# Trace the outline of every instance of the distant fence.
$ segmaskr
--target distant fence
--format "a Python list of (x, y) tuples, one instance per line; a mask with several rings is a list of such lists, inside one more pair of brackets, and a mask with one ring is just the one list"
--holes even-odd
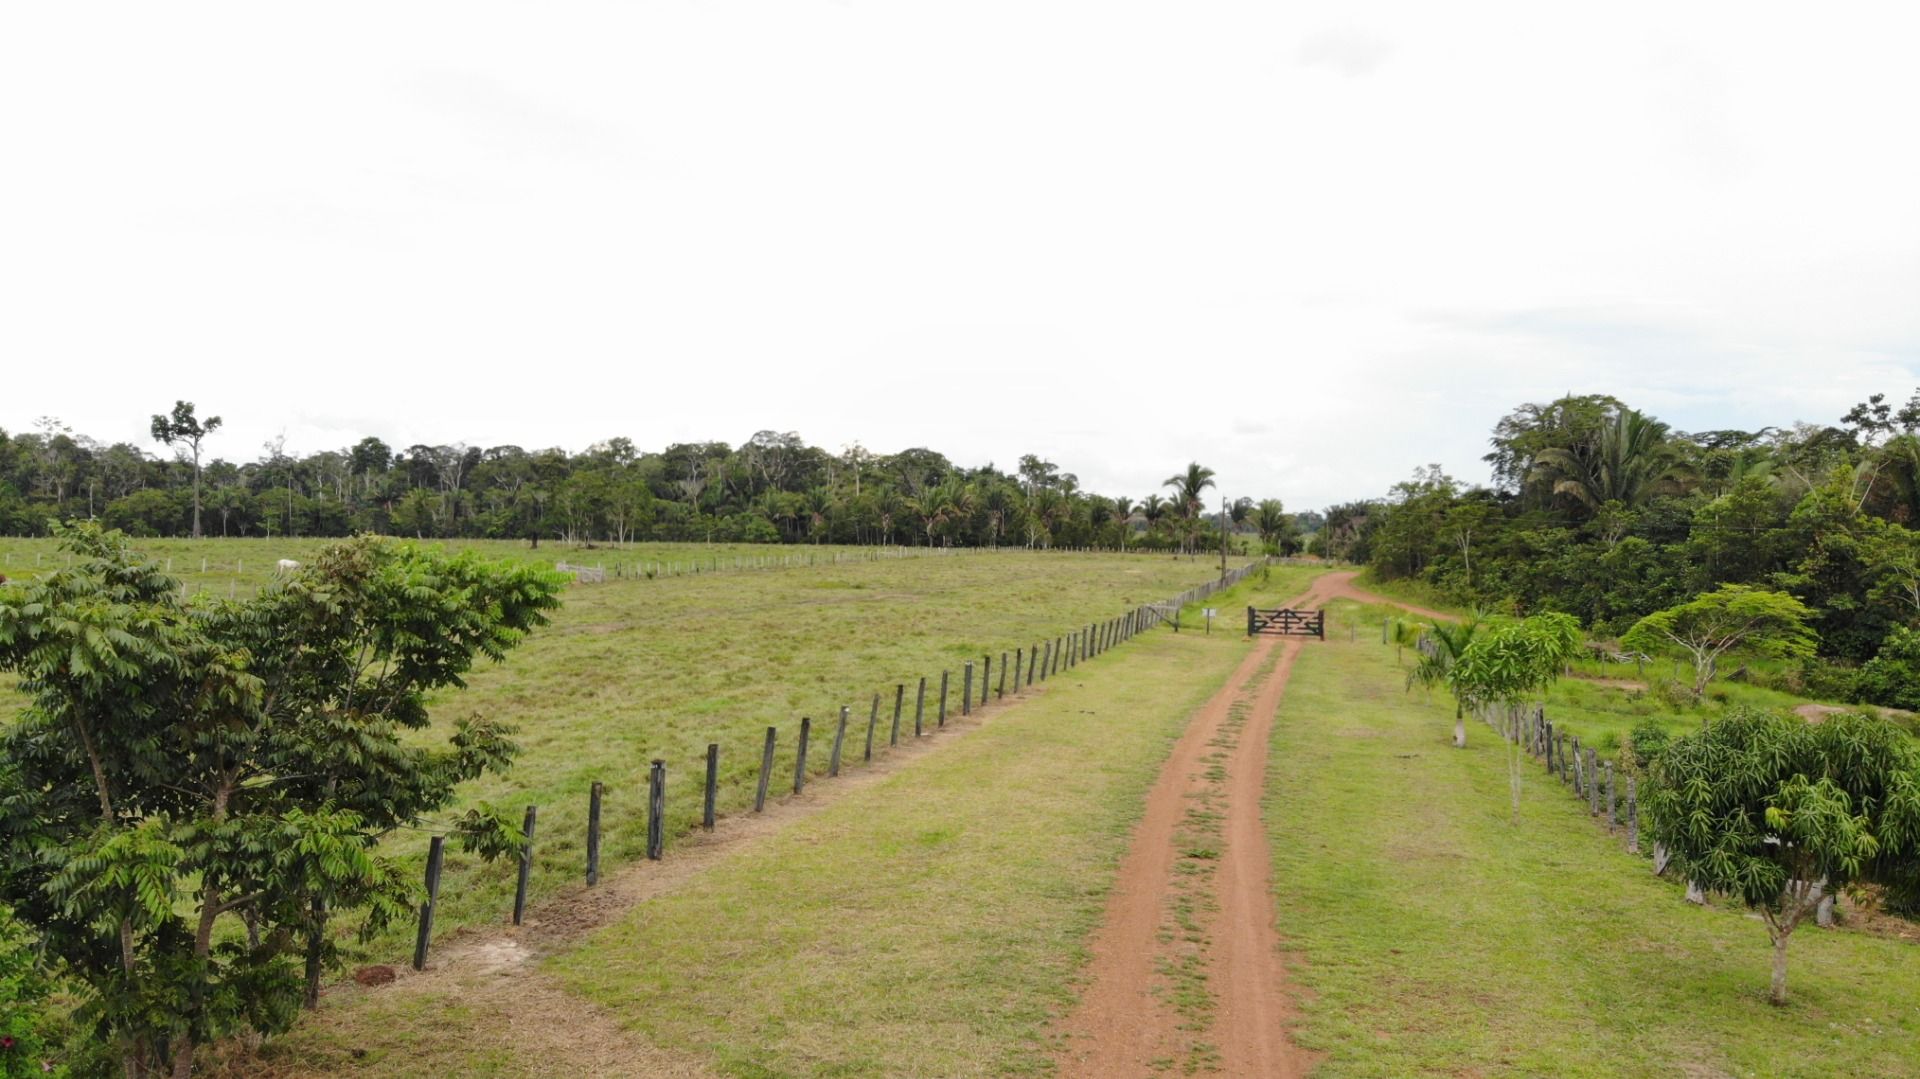
[[(929, 714), (930, 675), (892, 684), (890, 721), (881, 729), (885, 690), (873, 693), (864, 732), (853, 727), (852, 705), (839, 706), (827, 743), (824, 778), (838, 777), (850, 755), (849, 733), (855, 738), (862, 764), (901, 742), (909, 681), (913, 681), (912, 738), (945, 726), (952, 715), (970, 716), (974, 709), (1022, 692), (1101, 654), (1170, 619), (1161, 611), (1181, 608), (1239, 583), (1271, 560), (1259, 559), (1229, 571), (1224, 577), (1185, 590), (1164, 603), (1140, 605), (1116, 616), (998, 651), (998, 664), (992, 651), (962, 665), (957, 683), (952, 668), (938, 672), (938, 695)], [(444, 836), (432, 836), (426, 868), (426, 899), (420, 907), (413, 966), (423, 970), (430, 952), (434, 913), (439, 892)], [(656, 861), (664, 856), (667, 760), (654, 759), (647, 773), (646, 857)], [(779, 729), (770, 725), (757, 743), (759, 765), (751, 812), (762, 813), (775, 786), (787, 787), (787, 778), (773, 776)], [(590, 786), (584, 872), (586, 885), (595, 886), (600, 880), (601, 810), (608, 784), (597, 780)], [(525, 807), (522, 849), (511, 916), (512, 925), (523, 924), (532, 872), (537, 806)], [(705, 771), (700, 828), (715, 828), (721, 745), (709, 742), (700, 765)], [(816, 738), (812, 717), (800, 718), (790, 790), (798, 795), (815, 775), (808, 766)]]

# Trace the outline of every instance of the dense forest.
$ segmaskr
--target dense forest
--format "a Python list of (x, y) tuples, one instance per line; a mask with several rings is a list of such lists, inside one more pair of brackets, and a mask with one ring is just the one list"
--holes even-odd
[[(414, 445), (398, 450), (371, 436), (349, 447), (299, 456), (270, 441), (258, 459), (240, 464), (214, 456), (198, 468), (203, 533), (212, 536), (338, 536), (369, 532), (428, 538), (507, 538), (619, 543), (643, 540), (936, 545), (1214, 547), (1221, 507), (1211, 470), (1194, 463), (1139, 499), (1086, 492), (1074, 474), (1030, 454), (1012, 472), (958, 466), (938, 452), (918, 447), (883, 456), (855, 444), (837, 453), (806, 444), (796, 433), (761, 431), (737, 447), (723, 442), (683, 443), (645, 453), (627, 438), (610, 438), (579, 453), (514, 446)], [(0, 432), (0, 534), (42, 534), (52, 519), (89, 518), (137, 536), (188, 536), (195, 525), (196, 455), (218, 438), (218, 417), (196, 418), (192, 405), (181, 402), (170, 416), (154, 416), (154, 449), (128, 443), (101, 444), (49, 418), (27, 433)], [(1298, 549), (1301, 524), (1274, 499), (1237, 498), (1226, 506), (1231, 529), (1285, 554)]]
[(1814, 609), (1820, 656), (1787, 675), (1810, 693), (1915, 707), (1920, 701), (1920, 494), (1920, 396), (1919, 392), (1902, 407), (1877, 394), (1830, 425), (1800, 423), (1755, 431), (1680, 432), (1608, 395), (1587, 395), (1522, 406), (1503, 418), (1492, 432), (1489, 485), (1465, 484), (1434, 466), (1419, 469), (1382, 499), (1332, 507), (1316, 547), (1369, 564), (1379, 578), (1420, 580), (1453, 601), (1498, 611), (1571, 613), (1600, 635), (1621, 635), (1640, 617), (1728, 583), (1788, 593)]

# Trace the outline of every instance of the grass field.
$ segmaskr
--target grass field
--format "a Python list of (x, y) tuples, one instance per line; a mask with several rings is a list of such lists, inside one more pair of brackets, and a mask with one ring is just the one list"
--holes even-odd
[[(424, 546), (475, 551), (490, 559), (552, 566), (559, 562), (603, 570), (609, 578), (663, 578), (887, 559), (990, 557), (1003, 552), (966, 548), (889, 547), (814, 545), (651, 543), (604, 545), (547, 542), (537, 549), (520, 540), (424, 540)], [(332, 540), (323, 538), (136, 539), (135, 545), (188, 587), (190, 595), (250, 595), (273, 579), (278, 560), (306, 561)], [(0, 574), (21, 580), (56, 567), (68, 557), (51, 538), (0, 537)], [(1144, 553), (1122, 557), (1149, 558)]]
[(1509, 824), (1504, 750), (1496, 734), (1471, 724), (1467, 751), (1450, 749), (1451, 703), (1407, 691), (1392, 648), (1379, 645), (1377, 611), (1341, 603), (1335, 618), (1358, 620), (1357, 642), (1336, 631), (1328, 647), (1306, 647), (1294, 671), (1274, 741), (1267, 803), (1282, 935), (1300, 954), (1294, 980), (1308, 990), (1297, 1041), (1327, 1054), (1319, 1074), (1330, 1076), (1489, 1075), (1883, 1076), (1920, 1074), (1920, 951), (1915, 942), (1853, 930), (1804, 930), (1793, 938), (1789, 1007), (1776, 1009), (1765, 1002), (1770, 953), (1762, 924), (1741, 909), (1686, 905), (1677, 885), (1655, 878), (1645, 857), (1629, 855), (1537, 767), (1529, 770), (1520, 826)]
[[(655, 757), (668, 762), (669, 838), (697, 824), (706, 745), (721, 745), (720, 813), (737, 812), (750, 804), (765, 727), (780, 728), (776, 774), (792, 775), (798, 720), (812, 716), (817, 732), (810, 770), (824, 772), (832, 723), (842, 704), (856, 708), (857, 733), (849, 757), (857, 768), (872, 694), (886, 692), (880, 742), (885, 741), (895, 683), (907, 683), (905, 736), (911, 736), (917, 678), (929, 677), (926, 725), (935, 725), (940, 671), (953, 672), (951, 709), (957, 712), (963, 664), (1060, 634), (1206, 581), (1218, 567), (1207, 559), (1006, 550), (656, 579), (626, 578), (570, 587), (555, 620), (499, 665), (474, 672), (467, 690), (442, 694), (432, 705), (441, 724), (477, 712), (516, 724), (523, 753), (509, 774), (469, 784), (454, 812), (484, 801), (517, 816), (522, 805), (538, 804), (540, 824), (532, 886), (534, 901), (581, 885), (588, 793), (595, 779), (605, 783), (603, 871), (644, 853), (646, 772)], [(437, 923), (439, 931), (503, 920), (510, 911), (513, 866), (480, 864), (449, 846)], [(249, 576), (274, 557), (303, 557), (319, 543), (155, 541), (151, 552), (197, 574), (199, 559), (242, 561)], [(366, 954), (390, 960), (406, 954), (411, 928), (399, 926)], [(410, 858), (424, 851), (429, 828), (392, 836), (387, 849)], [(523, 545), (479, 544), (489, 556), (535, 558)], [(741, 549), (760, 558), (831, 553), (762, 547)], [(23, 562), (39, 541), (0, 541)]]
[[(1154, 631), (1057, 679), (970, 734), (776, 832), (549, 962), (548, 970), (576, 999), (575, 1012), (608, 1015), (655, 1043), (732, 1076), (962, 1076), (1042, 1073), (1047, 1066), (1046, 1026), (1064, 1003), (1144, 793), (1188, 716), (1221, 684), (1246, 651), (1239, 634)], [(266, 1054), (275, 1066), (293, 1072), (363, 1069), (368, 1074), (538, 1075), (565, 1065), (531, 1050), (511, 1032), (511, 990), (444, 995), (381, 991), (351, 995)], [(1222, 607), (1256, 594), (1263, 605), (1300, 592), (1316, 570), (1285, 567), (1217, 598)]]

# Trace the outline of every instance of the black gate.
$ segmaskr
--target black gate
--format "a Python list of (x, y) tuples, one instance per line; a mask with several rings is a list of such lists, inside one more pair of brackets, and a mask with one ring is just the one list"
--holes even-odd
[(1325, 613), (1321, 610), (1299, 610), (1284, 608), (1263, 611), (1250, 606), (1247, 611), (1248, 627), (1247, 632), (1249, 637), (1262, 633), (1276, 635), (1314, 636), (1325, 640)]

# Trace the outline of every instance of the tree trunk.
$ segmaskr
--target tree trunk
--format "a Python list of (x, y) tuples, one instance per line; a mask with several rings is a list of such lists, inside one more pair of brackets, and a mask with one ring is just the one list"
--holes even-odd
[(1778, 932), (1775, 938), (1769, 1001), (1776, 1006), (1784, 1006), (1787, 1002), (1786, 977), (1789, 934), (1785, 932)]
[(1456, 721), (1454, 735), (1454, 747), (1459, 748), (1466, 748), (1466, 727), (1463, 710), (1457, 705), (1456, 710)]

